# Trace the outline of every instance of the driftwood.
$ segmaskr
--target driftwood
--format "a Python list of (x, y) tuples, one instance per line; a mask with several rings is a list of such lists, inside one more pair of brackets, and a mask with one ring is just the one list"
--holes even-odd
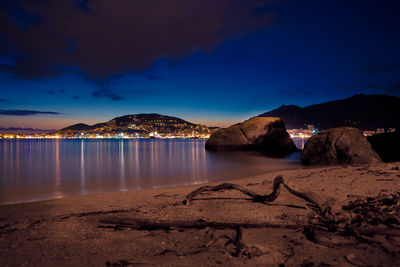
[(274, 201), (279, 195), (280, 191), (280, 184), (284, 182), (282, 176), (278, 176), (274, 179), (273, 186), (273, 190), (270, 194), (266, 195), (260, 195), (252, 191), (240, 186), (235, 184), (225, 183), (215, 186), (204, 186), (197, 189), (188, 194), (184, 202), (185, 205), (190, 205), (193, 200), (195, 196), (207, 191), (213, 191), (232, 190), (236, 190), (241, 192), (251, 197), (254, 202), (262, 202), (260, 203), (270, 202)]
[(181, 221), (168, 221), (160, 222), (147, 220), (139, 218), (118, 218), (111, 218), (100, 220), (101, 225), (98, 227), (105, 228), (113, 228), (117, 229), (122, 228), (129, 228), (141, 230), (161, 230), (184, 229), (203, 229), (207, 228), (220, 229), (235, 229), (240, 227), (245, 228), (270, 228), (293, 229), (298, 229), (303, 227), (307, 225), (292, 224), (294, 225), (271, 224), (269, 223), (244, 223), (210, 222), (203, 220)]
[(252, 201), (262, 203), (267, 203), (272, 202), (277, 199), (280, 193), (280, 186), (283, 185), (291, 194), (304, 200), (307, 202), (308, 207), (315, 211), (318, 216), (320, 220), (324, 221), (324, 223), (334, 223), (334, 218), (331, 213), (331, 208), (327, 204), (317, 199), (317, 197), (310, 193), (303, 193), (296, 190), (288, 186), (284, 181), (283, 177), (280, 175), (274, 179), (273, 184), (273, 188), (271, 193), (266, 195), (261, 195), (256, 193), (241, 186), (235, 184), (225, 183), (215, 186), (204, 186), (197, 189), (188, 194), (186, 198), (183, 203), (186, 205), (190, 205), (193, 201), (194, 197), (204, 192), (211, 191), (213, 192), (227, 190), (236, 190), (241, 192), (246, 195), (250, 196)]
[[(288, 229), (298, 230), (307, 225), (291, 225), (273, 224), (265, 223), (236, 223), (214, 222), (208, 222), (203, 220), (185, 221), (157, 222), (136, 218), (109, 218), (107, 219), (100, 220), (101, 225), (98, 226), (101, 228), (110, 228), (116, 230), (120, 230), (123, 228), (129, 228), (139, 230), (146, 230), (150, 231), (155, 230), (165, 230), (167, 231), (175, 229), (202, 229), (209, 228), (221, 230), (235, 230), (235, 234), (234, 238), (225, 235), (219, 238), (228, 239), (224, 246), (226, 251), (228, 251), (231, 256), (235, 257), (244, 256), (250, 259), (256, 253), (247, 247), (242, 238), (242, 228), (265, 228)], [(180, 254), (175, 251), (166, 250), (154, 256), (159, 256), (168, 253), (172, 253), (185, 256), (189, 254)], [(206, 247), (194, 252), (194, 253), (207, 251)]]
[[(343, 210), (350, 212), (354, 212), (358, 215), (351, 221), (347, 223), (345, 219), (336, 218), (331, 212), (331, 208), (327, 203), (320, 200), (319, 197), (311, 193), (305, 193), (297, 191), (286, 184), (282, 176), (278, 175), (274, 180), (271, 194), (263, 195), (259, 194), (239, 185), (229, 183), (225, 183), (215, 186), (204, 186), (199, 188), (188, 194), (182, 204), (189, 205), (195, 200), (194, 198), (204, 192), (214, 192), (226, 190), (236, 190), (250, 197), (251, 201), (267, 204), (276, 200), (280, 193), (281, 185), (291, 194), (304, 200), (309, 208), (317, 215), (315, 220), (311, 220), (306, 224), (302, 225), (298, 224), (294, 225), (259, 223), (211, 222), (202, 220), (182, 221), (152, 221), (144, 219), (134, 218), (109, 218), (101, 220), (99, 227), (106, 228), (112, 228), (116, 230), (123, 228), (130, 228), (140, 230), (161, 230), (182, 229), (202, 229), (207, 228), (236, 230), (236, 238), (224, 236), (228, 240), (225, 245), (226, 250), (228, 245), (234, 245), (234, 251), (230, 250), (230, 254), (235, 257), (240, 256), (251, 257), (251, 254), (242, 239), (242, 228), (266, 228), (289, 229), (298, 230), (303, 228), (303, 233), (307, 239), (313, 242), (330, 247), (335, 247), (335, 245), (322, 242), (317, 239), (317, 236), (328, 232), (335, 234), (352, 237), (359, 242), (367, 243), (378, 247), (387, 253), (395, 257), (399, 256), (388, 249), (380, 242), (374, 240), (371, 236), (378, 235), (400, 237), (400, 232), (398, 215), (400, 199), (400, 195), (380, 196), (354, 202), (349, 202), (349, 206), (343, 206)], [(377, 221), (371, 219), (376, 212), (381, 212), (379, 216), (385, 218), (379, 222), (384, 228), (372, 223)], [(375, 206), (385, 205), (384, 209)], [(386, 212), (390, 217), (381, 215)], [(363, 207), (363, 203), (369, 204)]]
[[(326, 231), (327, 229), (320, 224), (313, 225), (307, 224), (281, 224), (259, 223), (244, 223), (210, 222), (203, 220), (181, 221), (153, 221), (140, 218), (132, 218), (134, 217), (124, 218), (117, 217), (115, 218), (109, 218), (100, 220), (99, 228), (110, 228), (118, 230), (118, 229), (127, 228), (150, 231), (155, 230), (191, 229), (200, 229), (211, 228), (221, 230), (243, 228), (264, 228), (287, 229), (297, 230), (300, 229), (305, 229), (303, 232), (307, 235), (308, 239), (313, 239), (311, 231), (315, 230), (320, 231)], [(357, 232), (363, 235), (387, 235), (400, 237), (400, 229), (392, 228), (368, 227), (357, 228)], [(350, 229), (344, 227), (338, 227), (335, 229), (343, 234)], [(310, 226), (315, 226), (311, 228)]]

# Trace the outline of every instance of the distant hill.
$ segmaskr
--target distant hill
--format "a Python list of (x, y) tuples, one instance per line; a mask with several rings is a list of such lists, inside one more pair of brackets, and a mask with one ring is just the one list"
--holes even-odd
[(93, 127), (83, 123), (78, 123), (73, 125), (72, 125), (64, 128), (58, 131), (65, 131), (69, 130), (74, 131), (85, 131), (93, 129), (91, 128)]
[(158, 123), (161, 123), (166, 125), (185, 124), (185, 123), (189, 125), (196, 125), (179, 118), (153, 113), (149, 113), (151, 114), (139, 114), (120, 116), (122, 117), (117, 117), (107, 122), (107, 125), (126, 126), (130, 124), (142, 125)]
[(261, 117), (280, 117), (285, 121), (287, 129), (300, 128), (305, 128), (306, 125), (313, 124), (316, 128), (323, 129), (342, 126), (353, 126), (358, 127), (364, 130), (380, 128), (400, 128), (400, 119), (398, 115), (400, 108), (400, 97), (381, 95), (370, 95), (358, 94), (346, 99), (333, 101), (307, 106), (303, 108), (293, 105), (286, 106), (284, 105), (271, 111), (258, 115)]
[(50, 133), (56, 131), (53, 129), (42, 129), (24, 128), (15, 127), (12, 127), (8, 128), (0, 128), (0, 133), (3, 134), (27, 134), (44, 133)]
[(148, 114), (133, 114), (114, 118), (106, 122), (96, 124), (91, 126), (86, 124), (80, 123), (72, 125), (57, 131), (58, 134), (71, 135), (83, 132), (88, 133), (116, 133), (120, 132), (129, 133), (149, 133), (155, 131), (161, 133), (189, 132), (193, 131), (202, 132), (207, 132), (211, 130), (208, 127), (192, 123), (176, 117), (162, 115), (154, 113)]

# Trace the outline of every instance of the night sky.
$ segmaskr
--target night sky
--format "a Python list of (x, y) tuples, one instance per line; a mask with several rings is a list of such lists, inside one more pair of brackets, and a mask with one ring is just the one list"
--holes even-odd
[(286, 104), (307, 105), (348, 97), (358, 93), (400, 95), (400, 1), (336, 0), (294, 0), (290, 1), (258, 0), (90, 0), (84, 1), (62, 0), (0, 0), (0, 127), (29, 127), (47, 129), (56, 129), (79, 122), (90, 124), (106, 121), (117, 116), (139, 113), (157, 113), (180, 117), (186, 120), (211, 126), (227, 126)]

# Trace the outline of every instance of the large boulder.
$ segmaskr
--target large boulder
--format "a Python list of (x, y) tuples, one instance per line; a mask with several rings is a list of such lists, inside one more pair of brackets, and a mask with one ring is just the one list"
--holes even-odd
[(348, 164), (364, 164), (380, 162), (380, 158), (376, 152), (372, 148), (370, 144), (359, 129), (351, 127), (341, 127), (321, 131), (321, 132), (312, 136), (307, 142), (301, 155), (301, 162), (306, 165), (325, 165)]
[(400, 130), (396, 130), (395, 132), (391, 132), (379, 134), (367, 137), (367, 139), (370, 143), (375, 151), (376, 151), (383, 161), (391, 162), (394, 161), (400, 161)]
[(205, 145), (207, 149), (215, 150), (216, 149), (237, 149), (258, 150), (272, 156), (284, 156), (298, 150), (286, 130), (283, 120), (277, 117), (254, 117), (244, 122), (231, 126), (228, 128), (219, 130), (211, 135)]

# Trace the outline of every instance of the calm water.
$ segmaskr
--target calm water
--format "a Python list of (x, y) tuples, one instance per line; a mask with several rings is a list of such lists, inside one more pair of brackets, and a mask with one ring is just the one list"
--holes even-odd
[(301, 168), (299, 161), (299, 154), (294, 154), (284, 159), (273, 159), (254, 152), (209, 152), (204, 149), (205, 140), (153, 139), (104, 139), (102, 140), (0, 140), (0, 204), (8, 203), (33, 201), (93, 193), (165, 187), (195, 184), (239, 178), (277, 170)]

